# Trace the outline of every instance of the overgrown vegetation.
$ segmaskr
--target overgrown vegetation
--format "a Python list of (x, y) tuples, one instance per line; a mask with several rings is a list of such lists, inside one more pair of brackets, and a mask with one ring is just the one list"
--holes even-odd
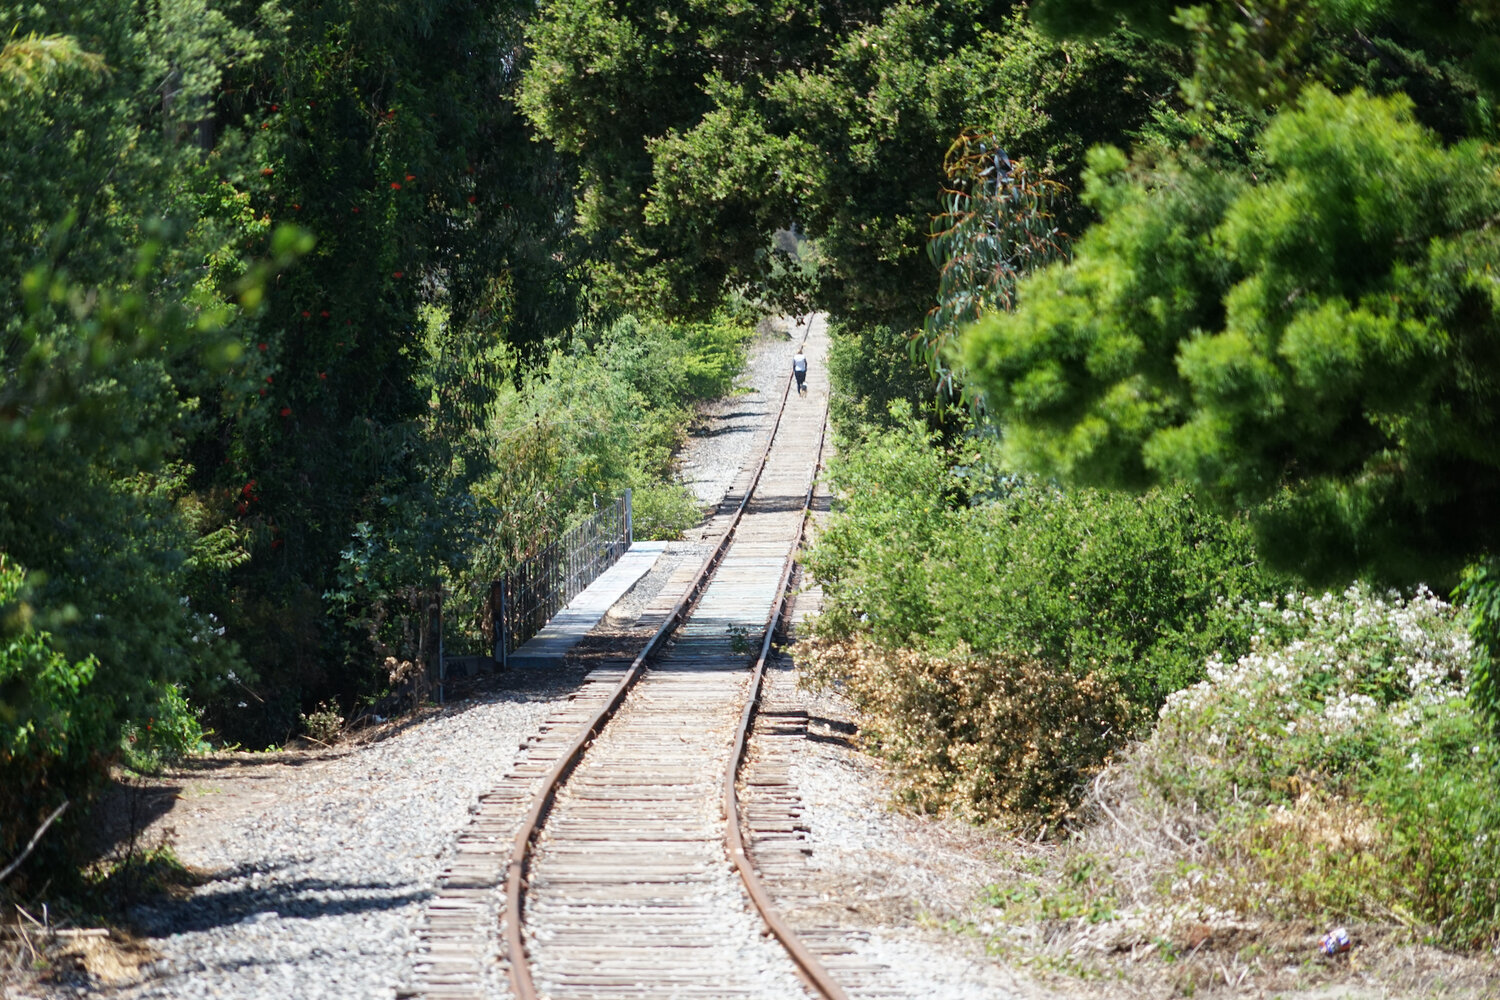
[[(1154, 731), (1094, 778), (1083, 811), (1095, 820), (1037, 870), (990, 890), (991, 906), (1044, 921), (1047, 937), (1065, 939), (1089, 922), (1115, 924), (1104, 932), (1118, 949), (1162, 944), (1183, 953), (1226, 918), (1252, 927), (1276, 920), (1295, 926), (1351, 925), (1367, 938), (1384, 925), (1428, 934), (1449, 947), (1482, 947), (1494, 942), (1500, 905), (1494, 877), (1500, 816), (1491, 796), (1500, 748), (1465, 699), (1471, 650), (1462, 615), (1431, 594), (1379, 594), (1363, 586), (1316, 597), (1293, 591), (1277, 602), (1241, 606), (1254, 628), (1253, 649), (1239, 658), (1214, 658), (1204, 680), (1171, 696)], [(1091, 875), (1084, 886), (1067, 875), (1085, 868)]]
[(825, 591), (814, 677), (839, 685), (876, 718), (877, 739), (898, 761), (916, 799), (931, 805), (954, 805), (970, 815), (1054, 823), (1070, 814), (1086, 781), (1115, 750), (1142, 732), (1171, 693), (1202, 678), (1205, 660), (1217, 650), (1246, 650), (1253, 634), (1236, 605), (1276, 595), (1282, 582), (1257, 566), (1247, 525), (1204, 510), (1190, 495), (1160, 491), (1139, 498), (1088, 490), (1069, 491), (1001, 473), (994, 463), (995, 441), (974, 437), (940, 448), (933, 433), (898, 404), (892, 411), (896, 430), (870, 430), (862, 443), (841, 453), (831, 471), (840, 502), (808, 560)]
[(1125, 765), (1143, 791), (1162, 802), (1178, 829), (1206, 848), (1193, 866), (1203, 874), (1197, 892), (1233, 911), (1284, 916), (1314, 913), (1330, 918), (1380, 919), (1394, 912), (1430, 921), (1448, 944), (1473, 945), (1490, 940), (1500, 928), (1500, 893), (1492, 874), (1500, 863), (1500, 811), (1492, 797), (1499, 745), (1483, 730), (1466, 700), (1471, 644), (1461, 617), (1433, 595), (1420, 592), (1409, 600), (1356, 587), (1341, 595), (1291, 595), (1278, 607), (1267, 604), (1245, 609), (1255, 629), (1253, 649), (1242, 657), (1210, 660), (1207, 679), (1169, 698), (1156, 730)]
[(1116, 681), (1144, 718), (1153, 715), (1167, 695), (1201, 676), (1203, 660), (1215, 650), (1244, 648), (1250, 635), (1231, 609), (1234, 601), (1275, 593), (1279, 582), (1256, 565), (1246, 525), (1207, 512), (1186, 494), (1163, 491), (1137, 498), (1095, 491), (1063, 491), (1040, 481), (1007, 476), (993, 463), (994, 441), (967, 439), (947, 448), (937, 447), (932, 433), (897, 407), (898, 430), (876, 432), (833, 464), (832, 479), (841, 499), (838, 513), (822, 532), (808, 564), (823, 583), (827, 604), (818, 625), (821, 635), (838, 640), (862, 634), (889, 648), (918, 647), (943, 652), (966, 646), (977, 652), (1026, 655), (1075, 673), (1100, 672)]
[[(436, 592), (450, 589), (449, 619), (478, 649), (485, 585), (508, 563), (627, 486), (635, 490), (638, 534), (672, 534), (695, 517), (691, 498), (664, 476), (693, 400), (731, 391), (746, 331), (725, 303), (834, 310), (841, 505), (811, 561), (828, 594), (817, 672), (863, 705), (916, 804), (1053, 832), (1167, 812), (1160, 838), (1194, 867), (1173, 878), (1216, 906), (1422, 920), (1452, 944), (1497, 939), (1493, 737), (1500, 726), (1497, 418), (1495, 31), (1486, 5), (1210, 0), (1179, 8), (1130, 0), (917, 0), (829, 6), (432, 0), (419, 4), (62, 1), (0, 6), (10, 33), (0, 56), (0, 292), (10, 306), (0, 327), (0, 810), (0, 859), (116, 760), (145, 770), (214, 736), (255, 746), (334, 725), (408, 675)], [(1111, 867), (1076, 855), (1055, 916), (1107, 920), (1129, 893), (1105, 888)], [(1406, 588), (1407, 598), (1305, 598), (1295, 587), (1363, 578)], [(1459, 583), (1468, 625), (1424, 592)]]
[(473, 497), (485, 512), (483, 531), (478, 533), (461, 572), (453, 574), (450, 621), (462, 631), (454, 636), (455, 645), (465, 639), (480, 648), (482, 608), (491, 582), (513, 563), (547, 542), (554, 533), (632, 488), (636, 538), (676, 538), (700, 520), (701, 512), (689, 491), (671, 478), (671, 455), (684, 439), (696, 402), (729, 394), (743, 365), (751, 329), (725, 316), (699, 323), (673, 323), (626, 317), (598, 328), (583, 327), (553, 344), (544, 362), (517, 373), (517, 383), (499, 392), (485, 438), (491, 471), (474, 486)]

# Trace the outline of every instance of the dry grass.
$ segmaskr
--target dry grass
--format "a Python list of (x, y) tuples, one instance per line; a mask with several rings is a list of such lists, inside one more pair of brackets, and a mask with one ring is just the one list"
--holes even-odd
[(145, 942), (122, 929), (97, 927), (60, 927), (53, 924), (46, 909), (35, 915), (26, 908), (12, 903), (10, 913), (0, 925), (0, 997), (21, 999), (44, 995), (58, 985), (88, 991), (134, 984), (142, 979), (143, 969), (157, 957)]
[[(1355, 944), (1347, 954), (1329, 958), (1317, 946), (1331, 922), (1310, 920), (1298, 907), (1326, 903), (1328, 885), (1346, 874), (1338, 870), (1298, 872), (1288, 869), (1300, 859), (1371, 856), (1379, 848), (1379, 828), (1365, 808), (1308, 793), (1227, 839), (1212, 818), (1188, 808), (1172, 808), (1140, 786), (1139, 774), (1129, 766), (1111, 766), (1095, 778), (1082, 809), (1086, 821), (1071, 840), (1018, 853), (1010, 875), (987, 892), (991, 907), (975, 920), (997, 953), (1032, 970), (1043, 983), (1089, 997), (1272, 996), (1293, 1000), (1360, 1000), (1396, 997), (1428, 997), (1461, 1000), (1500, 997), (1500, 962), (1494, 954), (1450, 952), (1427, 943), (1425, 930), (1387, 901), (1365, 897), (1355, 901), (1365, 914), (1344, 921)], [(1297, 885), (1308, 884), (1308, 898), (1297, 897)]]

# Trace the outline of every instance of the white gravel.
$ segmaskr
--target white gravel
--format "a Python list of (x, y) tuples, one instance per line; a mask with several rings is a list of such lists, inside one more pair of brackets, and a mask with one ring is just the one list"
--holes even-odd
[(186, 839), (178, 851), (186, 863), (218, 873), (187, 901), (132, 914), (162, 954), (152, 980), (119, 994), (128, 997), (390, 998), (412, 978), (411, 935), (458, 831), (469, 821), (469, 805), (510, 767), (522, 739), (531, 734), (566, 687), (553, 684), (531, 692), (508, 692), (490, 700), (453, 707), (449, 712), (342, 756), (303, 765), (317, 772), (285, 784), (285, 794), (230, 828), (216, 844), (202, 845)]

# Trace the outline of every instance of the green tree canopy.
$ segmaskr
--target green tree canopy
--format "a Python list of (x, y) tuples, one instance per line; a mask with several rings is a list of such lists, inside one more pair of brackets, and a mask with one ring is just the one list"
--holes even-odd
[(992, 315), (965, 336), (961, 358), (1003, 426), (1011, 462), (1070, 480), (1138, 488), (1158, 479), (1183, 479), (1232, 507), (1252, 510), (1268, 555), (1316, 580), (1366, 572), (1388, 579), (1451, 583), (1461, 563), (1500, 542), (1500, 328), (1496, 324), (1497, 239), (1492, 229), (1500, 203), (1497, 153), (1475, 140), (1449, 146), (1415, 122), (1411, 101), (1356, 92), (1340, 97), (1315, 86), (1273, 120), (1263, 135), (1265, 166), (1258, 174), (1229, 174), (1187, 154), (1135, 160), (1107, 147), (1091, 154), (1086, 196), (1102, 219), (1078, 244), (1074, 262), (1050, 267), (1022, 282), (1015, 313)]
[(521, 105), (542, 134), (579, 159), (581, 225), (607, 259), (594, 273), (606, 289), (678, 310), (709, 309), (728, 285), (770, 285), (777, 266), (769, 241), (776, 228), (795, 225), (818, 242), (821, 266), (810, 294), (818, 304), (854, 324), (914, 328), (931, 304), (936, 275), (924, 252), (943, 177), (943, 155), (959, 132), (970, 127), (998, 135), (1013, 155), (1070, 183), (1092, 143), (1125, 141), (1161, 103), (1176, 101), (1172, 54), (1120, 31), (1097, 41), (1059, 44), (1037, 35), (1014, 4), (959, 0), (820, 6), (774, 4), (638, 3), (627, 0), (548, 0), (528, 31), (534, 54), (522, 88)]

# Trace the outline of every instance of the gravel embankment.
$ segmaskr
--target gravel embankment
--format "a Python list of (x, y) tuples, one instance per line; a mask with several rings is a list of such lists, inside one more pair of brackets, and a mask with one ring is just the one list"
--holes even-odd
[[(778, 409), (791, 369), (791, 361), (807, 327), (793, 322), (783, 324), (774, 332), (762, 334), (752, 344), (746, 369), (738, 381), (739, 392), (702, 408), (692, 439), (679, 455), (680, 478), (691, 488), (704, 506), (715, 506), (725, 494), (750, 454), (755, 434)], [(822, 378), (821, 373), (810, 373), (810, 378)]]
[(202, 843), (200, 836), (185, 837), (178, 849), (185, 862), (217, 873), (188, 900), (132, 914), (161, 952), (150, 980), (120, 995), (133, 998), (272, 997), (322, 998), (391, 997), (411, 978), (411, 934), (458, 830), (467, 822), (470, 803), (510, 767), (521, 740), (534, 731), (555, 700), (564, 697), (577, 677), (554, 677), (525, 691), (508, 691), (468, 704), (338, 757), (301, 765), (316, 772), (282, 783), (276, 800), (221, 829), (216, 843)]

